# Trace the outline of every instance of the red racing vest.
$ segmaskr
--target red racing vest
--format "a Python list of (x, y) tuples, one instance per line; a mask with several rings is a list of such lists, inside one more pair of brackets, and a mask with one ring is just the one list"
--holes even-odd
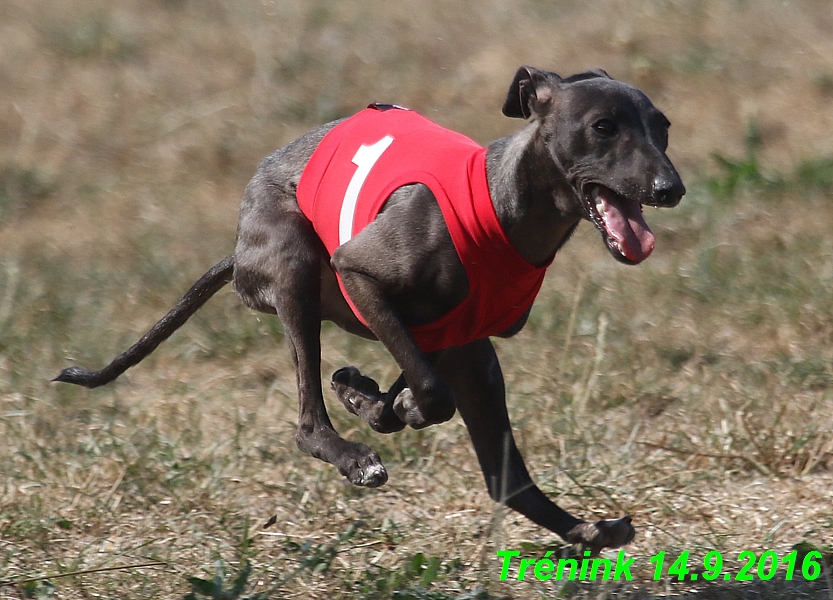
[[(378, 214), (389, 196), (399, 187), (417, 183), (425, 184), (436, 198), (458, 255), (467, 273), (469, 292), (467, 297), (447, 314), (432, 323), (408, 328), (421, 350), (427, 352), (460, 345), (507, 331), (532, 304), (542, 284), (546, 267), (535, 267), (518, 254), (505, 235), (491, 202), (486, 173), (486, 149), (463, 135), (443, 128), (408, 108), (372, 106), (335, 126), (321, 141), (302, 174), (297, 190), (298, 207), (309, 220), (331, 256), (337, 247), (359, 234)], [(342, 293), (361, 323), (368, 324), (351, 300), (339, 278)]]

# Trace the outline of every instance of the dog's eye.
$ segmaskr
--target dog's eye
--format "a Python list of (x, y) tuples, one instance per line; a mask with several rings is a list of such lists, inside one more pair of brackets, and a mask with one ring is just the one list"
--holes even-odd
[(600, 119), (593, 124), (592, 127), (596, 132), (604, 136), (609, 137), (615, 135), (617, 131), (617, 128), (615, 123), (608, 119)]
[(652, 133), (652, 137), (654, 141), (658, 146), (661, 150), (665, 151), (668, 146), (668, 130), (667, 125), (657, 130)]

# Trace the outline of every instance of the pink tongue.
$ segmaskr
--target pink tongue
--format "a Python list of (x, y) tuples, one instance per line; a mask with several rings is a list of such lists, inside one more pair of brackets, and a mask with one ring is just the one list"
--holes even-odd
[(603, 201), (604, 209), (599, 211), (606, 230), (610, 238), (617, 243), (621, 253), (631, 262), (640, 262), (647, 258), (653, 250), (655, 243), (655, 236), (643, 218), (641, 204), (616, 195), (609, 190), (601, 188), (599, 199)]

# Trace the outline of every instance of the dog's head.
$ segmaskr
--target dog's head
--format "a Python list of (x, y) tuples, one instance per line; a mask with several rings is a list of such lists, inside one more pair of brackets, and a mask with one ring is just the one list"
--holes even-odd
[(568, 214), (580, 214), (598, 228), (610, 252), (617, 260), (629, 264), (639, 263), (650, 255), (654, 246), (654, 236), (642, 213), (642, 206), (674, 207), (686, 192), (681, 179), (665, 152), (667, 148), (669, 121), (641, 91), (625, 83), (613, 80), (603, 70), (592, 70), (566, 78), (530, 67), (520, 67), (510, 88), (502, 110), (506, 116), (526, 119), (533, 118), (538, 127), (539, 143), (543, 143), (552, 159), (557, 178), (564, 178), (569, 185), (566, 197), (558, 197), (559, 209)]

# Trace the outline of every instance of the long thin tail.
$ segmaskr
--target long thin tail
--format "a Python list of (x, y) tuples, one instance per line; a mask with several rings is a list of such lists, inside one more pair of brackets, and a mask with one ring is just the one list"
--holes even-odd
[(137, 364), (155, 350), (157, 346), (169, 337), (179, 328), (211, 297), (232, 280), (234, 265), (234, 254), (227, 257), (213, 267), (198, 280), (171, 310), (159, 321), (137, 342), (126, 351), (119, 355), (106, 367), (98, 371), (92, 371), (76, 366), (65, 369), (52, 381), (77, 384), (91, 389), (111, 382), (129, 368)]

